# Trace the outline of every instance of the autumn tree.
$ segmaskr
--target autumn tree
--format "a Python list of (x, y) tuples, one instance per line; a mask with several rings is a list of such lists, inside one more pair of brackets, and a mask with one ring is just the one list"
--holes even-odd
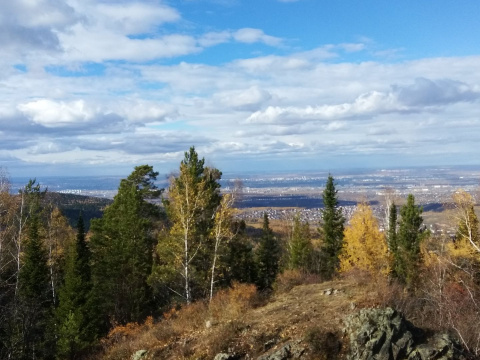
[(171, 225), (170, 229), (163, 232), (157, 247), (157, 256), (158, 260), (150, 280), (155, 287), (165, 287), (188, 303), (192, 301), (194, 297), (195, 289), (205, 295), (208, 293), (208, 280), (211, 267), (211, 256), (214, 245), (209, 236), (213, 227), (215, 210), (219, 205), (221, 197), (219, 192), (221, 172), (216, 169), (204, 167), (205, 160), (199, 158), (195, 148), (191, 147), (180, 164), (179, 175), (170, 177), (170, 185), (168, 191), (168, 197), (164, 202), (168, 218)]
[(233, 206), (235, 199), (235, 193), (223, 195), (219, 205), (218, 206), (215, 211), (214, 222), (211, 232), (211, 236), (214, 243), (214, 249), (211, 269), (210, 290), (210, 301), (212, 301), (214, 289), (217, 262), (218, 256), (219, 258), (221, 248), (224, 247), (225, 243), (235, 236), (232, 231), (233, 213)]
[(397, 237), (397, 246), (393, 253), (394, 259), (394, 275), (402, 282), (410, 286), (414, 283), (417, 277), (421, 258), (420, 245), (424, 235), (421, 230), (421, 226), (423, 221), (422, 215), (422, 209), (415, 204), (415, 200), (413, 194), (408, 194), (407, 202), (400, 210), (401, 217)]
[(384, 234), (380, 230), (376, 219), (373, 214), (371, 207), (365, 203), (359, 203), (350, 221), (350, 225), (345, 230), (344, 244), (340, 258), (340, 267), (341, 271), (348, 271), (353, 268), (357, 268), (368, 272), (375, 276), (380, 274), (387, 275), (389, 271), (388, 252)]
[(279, 270), (280, 252), (280, 247), (278, 241), (275, 237), (272, 230), (269, 225), (269, 219), (267, 213), (264, 213), (262, 233), (258, 247), (256, 251), (257, 277), (257, 286), (262, 290), (271, 289)]
[(291, 237), (288, 242), (288, 267), (292, 269), (300, 269), (307, 272), (310, 268), (311, 257), (313, 250), (311, 242), (310, 226), (308, 222), (302, 222), (298, 214), (294, 216), (293, 220)]
[(457, 225), (456, 239), (453, 250), (455, 254), (472, 257), (472, 256), (480, 254), (480, 244), (479, 221), (476, 215), (474, 207), (475, 203), (473, 198), (470, 194), (460, 188), (452, 196), (455, 208), (454, 213), (454, 220)]
[(324, 208), (322, 210), (321, 215), (322, 219), (320, 225), (320, 232), (323, 242), (322, 251), (325, 261), (324, 267), (326, 277), (332, 277), (339, 268), (339, 256), (343, 245), (344, 229), (344, 225), (345, 219), (343, 215), (342, 210), (339, 206), (336, 190), (333, 177), (329, 174), (325, 188), (322, 195)]
[(44, 219), (45, 227), (45, 244), (48, 254), (48, 263), (50, 278), (50, 282), (53, 304), (57, 304), (58, 291), (63, 273), (63, 269), (65, 264), (65, 250), (73, 243), (74, 237), (74, 232), (68, 223), (67, 219), (56, 206), (49, 205), (46, 208)]
[(90, 244), (92, 259), (93, 300), (96, 305), (100, 333), (105, 332), (113, 322), (122, 324), (133, 321), (141, 321), (150, 311), (152, 298), (147, 279), (151, 271), (155, 236), (154, 229), (154, 224), (159, 215), (153, 205), (146, 200), (161, 195), (154, 182), (158, 174), (150, 165), (137, 166), (128, 178), (121, 180), (118, 192), (112, 204), (106, 208), (101, 219), (92, 220), (91, 225), (92, 234)]

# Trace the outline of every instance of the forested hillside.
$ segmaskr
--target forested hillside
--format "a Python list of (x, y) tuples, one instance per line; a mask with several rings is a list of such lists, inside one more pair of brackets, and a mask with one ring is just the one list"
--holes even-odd
[[(454, 221), (457, 231), (456, 240), (429, 233), (423, 225), (422, 211), (411, 194), (401, 207), (390, 201), (383, 232), (368, 203), (359, 203), (348, 224), (340, 207), (335, 181), (331, 174), (325, 181), (321, 222), (312, 225), (295, 216), (287, 221), (282, 231), (273, 231), (267, 214), (263, 216), (262, 228), (257, 232), (247, 231), (247, 224), (235, 217), (234, 204), (239, 195), (239, 188), (225, 194), (220, 192), (221, 171), (207, 166), (192, 146), (181, 162), (177, 174), (170, 177), (168, 189), (158, 189), (154, 183), (158, 174), (150, 165), (138, 165), (129, 176), (121, 181), (113, 202), (48, 193), (32, 179), (18, 194), (10, 194), (7, 181), (0, 194), (0, 359), (67, 359), (112, 358), (115, 334), (124, 334), (129, 329), (162, 329), (162, 323), (180, 316), (187, 323), (200, 307), (205, 314), (213, 312), (221, 298), (255, 307), (303, 282), (320, 283), (342, 278), (349, 283), (382, 284), (378, 296), (388, 300), (382, 302), (419, 316), (426, 313), (422, 325), (432, 329), (451, 330), (465, 348), (473, 354), (480, 354), (480, 283), (480, 236), (474, 198), (462, 189), (452, 194)], [(366, 297), (365, 305), (372, 305), (371, 295)], [(201, 355), (205, 358), (216, 354), (206, 351)], [(156, 205), (154, 199), (162, 199), (162, 206)], [(66, 219), (75, 217), (75, 226)], [(132, 354), (122, 353), (128, 359)]]

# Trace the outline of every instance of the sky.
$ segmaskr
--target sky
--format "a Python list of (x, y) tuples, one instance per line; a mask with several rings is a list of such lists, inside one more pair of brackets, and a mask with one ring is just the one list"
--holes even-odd
[(395, 1), (373, 0), (141, 0), (17, 0), (0, 2), (0, 165), (13, 176), (84, 175), (121, 175), (130, 173), (136, 165), (149, 164), (162, 174), (174, 171), (188, 149), (193, 145), (208, 165), (229, 172), (309, 171), (346, 168), (457, 165), (480, 165), (480, 20), (480, 2), (475, 0), (409, 0)]

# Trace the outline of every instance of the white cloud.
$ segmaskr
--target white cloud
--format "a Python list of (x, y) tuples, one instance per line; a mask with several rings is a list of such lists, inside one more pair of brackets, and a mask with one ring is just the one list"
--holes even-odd
[(267, 91), (256, 86), (253, 86), (249, 88), (244, 90), (228, 91), (224, 92), (214, 95), (214, 97), (219, 99), (221, 103), (222, 103), (226, 106), (239, 110), (255, 111), (263, 104), (272, 98), (272, 95)]
[(156, 27), (168, 22), (174, 22), (179, 21), (181, 17), (177, 10), (166, 5), (149, 3), (135, 2), (130, 3), (124, 3), (116, 4), (100, 3), (94, 9), (96, 12), (97, 21), (107, 28), (121, 32), (123, 34), (129, 35), (154, 32)]
[(432, 107), (444, 106), (452, 103), (476, 100), (480, 98), (480, 92), (473, 90), (471, 86), (461, 82), (448, 80), (441, 80), (435, 81), (422, 78), (415, 80), (415, 84), (405, 86), (393, 85), (389, 92), (373, 91), (359, 95), (352, 103), (346, 103), (331, 105), (310, 106), (302, 107), (290, 107), (270, 106), (264, 110), (254, 112), (247, 118), (246, 123), (275, 123), (298, 122), (317, 120), (344, 119), (365, 116), (374, 116), (385, 113), (400, 112), (417, 112), (430, 111)]
[(240, 29), (233, 33), (233, 38), (237, 41), (245, 43), (252, 43), (261, 42), (271, 46), (278, 46), (282, 44), (282, 39), (268, 35), (266, 35), (263, 31), (259, 29), (249, 28)]
[(47, 99), (42, 99), (18, 105), (18, 109), (28, 117), (35, 123), (47, 127), (63, 127), (74, 123), (83, 122), (88, 122), (93, 118), (95, 113), (94, 109), (88, 108), (83, 100), (79, 100), (71, 102), (57, 102)]

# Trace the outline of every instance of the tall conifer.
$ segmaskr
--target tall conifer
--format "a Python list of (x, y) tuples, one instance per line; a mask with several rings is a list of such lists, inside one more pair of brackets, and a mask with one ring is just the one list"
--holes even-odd
[(59, 359), (73, 359), (77, 353), (91, 341), (93, 333), (89, 323), (90, 318), (89, 309), (90, 304), (89, 302), (91, 287), (90, 252), (85, 236), (84, 223), (81, 213), (77, 223), (77, 235), (75, 244), (69, 250), (67, 255), (64, 282), (59, 294), (59, 306), (56, 311), (58, 326), (58, 346), (57, 355)]
[(258, 273), (257, 276), (257, 285), (262, 290), (271, 289), (279, 270), (280, 251), (280, 247), (269, 225), (269, 219), (267, 213), (264, 213), (262, 235), (256, 254), (256, 260)]
[(407, 202), (400, 210), (401, 219), (399, 224), (399, 228), (396, 240), (397, 245), (394, 254), (394, 272), (398, 279), (409, 286), (413, 285), (418, 275), (418, 269), (421, 258), (420, 249), (420, 244), (423, 237), (421, 231), (421, 227), (423, 219), (421, 215), (423, 210), (415, 204), (415, 200), (413, 194), (408, 194)]
[(90, 248), (92, 255), (92, 301), (97, 312), (98, 330), (100, 334), (105, 333), (113, 323), (123, 324), (134, 321), (140, 321), (152, 311), (152, 304), (153, 298), (146, 280), (151, 273), (154, 243), (154, 222), (158, 219), (159, 213), (153, 205), (147, 202), (146, 198), (158, 197), (160, 193), (154, 183), (158, 173), (153, 171), (151, 166), (145, 165), (136, 167), (134, 171), (128, 178), (121, 181), (118, 192), (112, 204), (104, 210), (103, 218), (92, 221), (91, 226), (92, 236), (90, 242)]
[(24, 252), (23, 265), (19, 274), (19, 296), (20, 308), (19, 319), (17, 319), (21, 337), (22, 348), (16, 356), (21, 359), (44, 358), (53, 353), (52, 338), (52, 317), (53, 305), (52, 301), (48, 265), (47, 266), (48, 255), (39, 232), (39, 222), (38, 215), (34, 214), (29, 222), (29, 228), (28, 239), (24, 248)]
[(324, 263), (325, 275), (328, 277), (332, 277), (339, 268), (339, 256), (343, 245), (344, 229), (344, 225), (345, 219), (343, 215), (342, 210), (338, 205), (337, 192), (335, 188), (334, 179), (330, 174), (327, 180), (326, 186), (323, 192), (323, 201), (324, 207), (321, 214), (322, 218), (320, 229), (320, 231), (323, 241), (322, 251), (324, 256), (325, 265)]

